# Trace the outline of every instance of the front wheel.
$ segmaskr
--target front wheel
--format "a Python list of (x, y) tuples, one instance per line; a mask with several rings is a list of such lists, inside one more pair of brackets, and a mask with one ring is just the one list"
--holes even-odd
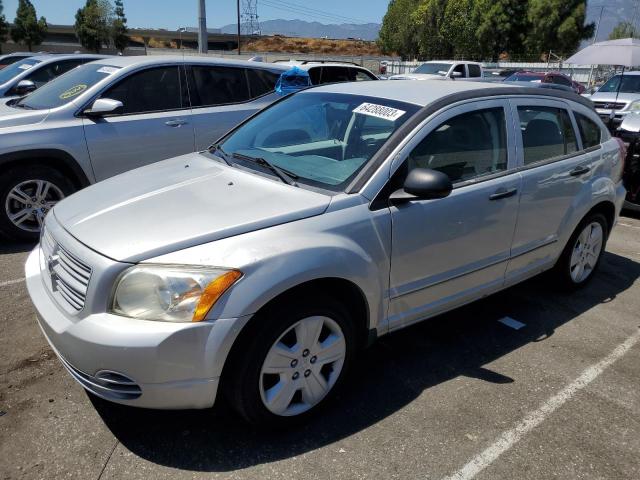
[(2, 173), (0, 181), (0, 234), (13, 240), (26, 241), (37, 240), (45, 217), (48, 212), (55, 204), (74, 191), (73, 183), (59, 172), (49, 167), (36, 165), (27, 167), (20, 167)]
[(598, 267), (605, 248), (608, 235), (608, 225), (604, 215), (595, 213), (586, 217), (575, 230), (553, 271), (557, 280), (563, 287), (574, 289), (584, 286), (590, 281)]
[(311, 302), (298, 301), (281, 305), (256, 319), (260, 323), (243, 345), (239, 345), (235, 352), (232, 368), (226, 372), (229, 388), (227, 394), (233, 407), (251, 423), (278, 426), (286, 426), (311, 414), (333, 396), (345, 377), (354, 353), (354, 334), (348, 311), (329, 297), (317, 297)]

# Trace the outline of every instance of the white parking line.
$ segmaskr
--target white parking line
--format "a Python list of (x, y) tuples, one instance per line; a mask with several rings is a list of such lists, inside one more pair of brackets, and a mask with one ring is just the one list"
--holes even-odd
[(604, 359), (588, 368), (575, 380), (549, 399), (537, 409), (527, 415), (513, 428), (505, 432), (490, 446), (475, 457), (452, 475), (445, 480), (471, 480), (479, 473), (489, 466), (501, 455), (507, 451), (523, 437), (542, 423), (545, 419), (566, 402), (596, 379), (603, 371), (627, 353), (640, 339), (640, 332), (639, 330), (618, 346)]
[(25, 281), (25, 278), (20, 278), (22, 279), (17, 279), (6, 281), (0, 282), (0, 287), (2, 287), (17, 284)]

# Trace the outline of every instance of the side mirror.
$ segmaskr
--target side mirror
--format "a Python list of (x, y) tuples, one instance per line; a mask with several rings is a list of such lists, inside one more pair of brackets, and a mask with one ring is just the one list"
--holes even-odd
[(451, 78), (458, 78), (463, 76), (463, 74), (461, 72), (457, 71), (453, 71), (450, 75)]
[(451, 193), (453, 186), (449, 176), (442, 172), (430, 169), (420, 168), (415, 168), (410, 171), (405, 180), (403, 188), (398, 190), (391, 194), (390, 198), (390, 202), (394, 204), (405, 203), (414, 200), (424, 200), (445, 198)]
[(107, 98), (101, 98), (94, 101), (90, 108), (85, 110), (84, 113), (89, 116), (93, 116), (98, 117), (108, 114), (113, 113), (117, 110), (123, 107), (123, 103), (120, 101)]
[(20, 80), (14, 88), (15, 94), (22, 96), (27, 94), (37, 89), (36, 85), (33, 81), (29, 80)]

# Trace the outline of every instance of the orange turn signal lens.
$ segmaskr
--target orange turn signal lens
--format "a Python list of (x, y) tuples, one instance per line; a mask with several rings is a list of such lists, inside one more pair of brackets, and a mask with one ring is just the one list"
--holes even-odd
[(199, 301), (194, 311), (192, 322), (198, 322), (204, 320), (207, 315), (213, 306), (217, 301), (236, 281), (242, 277), (242, 273), (237, 270), (230, 270), (208, 284), (201, 296)]

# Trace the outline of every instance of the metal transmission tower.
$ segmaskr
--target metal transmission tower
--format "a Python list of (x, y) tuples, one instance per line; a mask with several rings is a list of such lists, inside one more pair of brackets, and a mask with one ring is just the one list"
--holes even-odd
[(261, 35), (260, 25), (258, 20), (257, 5), (259, 0), (242, 0), (241, 21), (241, 33), (244, 35)]

